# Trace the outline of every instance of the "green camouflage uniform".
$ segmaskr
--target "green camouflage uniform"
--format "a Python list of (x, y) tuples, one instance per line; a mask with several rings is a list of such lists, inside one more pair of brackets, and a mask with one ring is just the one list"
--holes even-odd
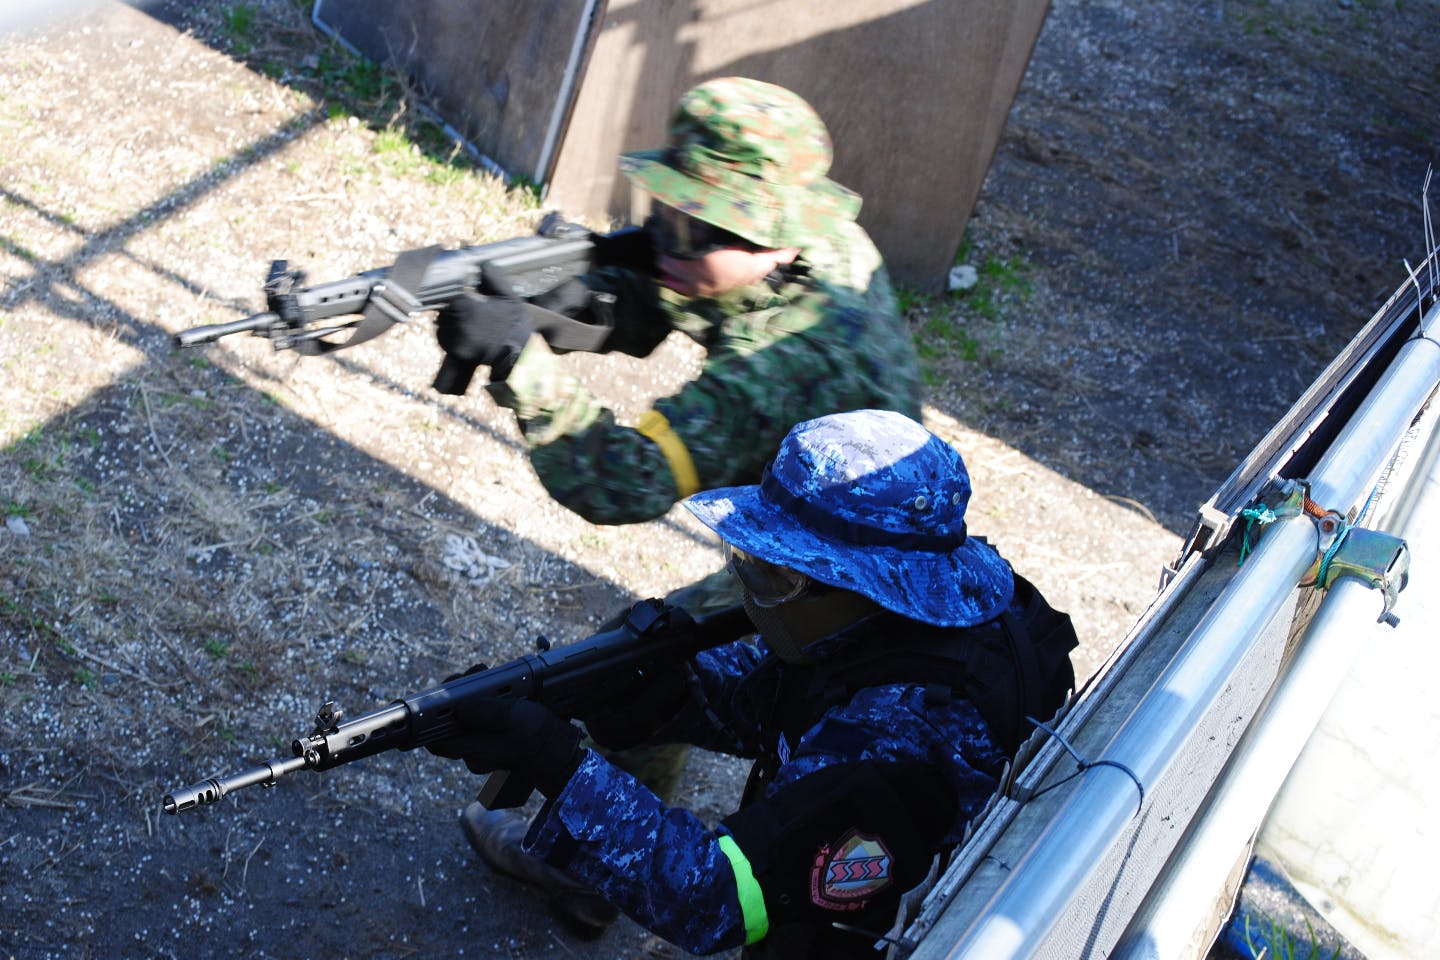
[[(616, 269), (593, 275), (591, 287), (615, 294), (615, 331), (604, 348), (644, 357), (674, 328), (698, 341), (708, 352), (699, 377), (654, 405), (689, 451), (701, 489), (758, 482), (761, 472), (794, 422), (854, 408), (885, 408), (919, 419), (919, 364), (877, 250), (854, 220), (860, 198), (824, 177), (832, 155), (827, 132), (811, 108), (788, 90), (751, 80), (732, 78), (703, 84), (683, 97), (672, 124), (669, 148), (624, 156), (621, 166), (634, 183), (668, 205), (771, 249), (800, 247), (799, 260), (766, 280), (715, 299), (683, 298), (649, 276)], [(669, 459), (655, 441), (623, 425), (538, 341), (526, 348), (506, 382), (491, 391), (518, 415), (538, 477), (557, 501), (597, 524), (629, 523), (660, 517), (682, 496)]]
[[(587, 278), (592, 289), (615, 295), (615, 329), (604, 348), (645, 357), (674, 329), (704, 346), (707, 356), (697, 379), (653, 405), (688, 451), (700, 489), (756, 483), (791, 426), (800, 421), (852, 409), (883, 408), (920, 419), (918, 362), (906, 323), (898, 311), (880, 255), (858, 223), (859, 196), (826, 178), (832, 154), (828, 132), (808, 104), (785, 89), (751, 80), (732, 78), (704, 83), (681, 98), (665, 150), (624, 155), (621, 168), (634, 184), (660, 201), (768, 249), (800, 248), (796, 262), (760, 282), (713, 299), (684, 298), (650, 276), (624, 270), (606, 270)], [(515, 410), (537, 475), (554, 499), (594, 523), (615, 524), (656, 519), (693, 490), (681, 490), (668, 454), (650, 437), (624, 425), (534, 337), (505, 381), (490, 388), (497, 401)], [(664, 796), (672, 796), (688, 751), (668, 746), (638, 749), (612, 758)], [(668, 599), (697, 616), (741, 601), (729, 573), (722, 571), (673, 593)]]

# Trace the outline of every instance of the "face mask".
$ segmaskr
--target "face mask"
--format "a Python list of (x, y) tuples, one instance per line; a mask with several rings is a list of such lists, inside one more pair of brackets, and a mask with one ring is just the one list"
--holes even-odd
[(762, 605), (743, 580), (741, 586), (744, 607), (752, 622), (772, 651), (784, 662), (794, 664), (814, 663), (816, 658), (804, 652), (805, 648), (816, 641), (840, 632), (851, 625), (877, 612), (879, 608), (874, 602), (858, 593), (832, 588), (810, 580), (801, 595), (789, 601)]
[(743, 606), (754, 625), (771, 650), (784, 662), (793, 664), (814, 663), (813, 658), (807, 657), (802, 651), (806, 643), (816, 638), (797, 638), (792, 633), (780, 606), (773, 604), (761, 606), (750, 591), (742, 582)]

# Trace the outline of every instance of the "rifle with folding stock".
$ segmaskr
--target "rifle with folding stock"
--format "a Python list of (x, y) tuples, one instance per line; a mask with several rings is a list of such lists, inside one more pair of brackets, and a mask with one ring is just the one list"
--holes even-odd
[[(291, 741), (292, 757), (269, 761), (235, 774), (205, 779), (163, 796), (163, 809), (170, 814), (213, 803), (238, 790), (252, 785), (272, 786), (282, 777), (300, 770), (322, 771), (390, 750), (411, 750), (460, 734), (456, 716), (471, 698), (535, 699), (563, 718), (585, 718), (624, 708), (628, 694), (644, 686), (655, 672), (679, 665), (701, 651), (754, 632), (743, 608), (733, 607), (696, 620), (677, 607), (652, 599), (634, 604), (622, 625), (568, 645), (542, 648), (535, 653), (495, 667), (481, 667), (348, 721), (333, 702), (326, 702), (317, 713), (313, 732)], [(491, 808), (517, 806), (528, 798), (534, 787), (502, 771), (489, 776), (479, 798)]]
[[(647, 240), (638, 227), (600, 236), (552, 215), (542, 222), (538, 234), (450, 250), (434, 246), (404, 252), (389, 266), (369, 270), (345, 279), (306, 287), (304, 271), (291, 268), (286, 260), (273, 260), (264, 287), (267, 309), (239, 320), (189, 328), (173, 337), (177, 347), (193, 347), (246, 331), (270, 340), (276, 350), (293, 349), (305, 355), (325, 354), (371, 340), (418, 313), (443, 309), (471, 294), (517, 301), (524, 305), (526, 322), (559, 350), (598, 351), (610, 331), (609, 301), (605, 294), (595, 294), (589, 319), (577, 320), (531, 301), (543, 297), (605, 261), (604, 251), (642, 249)], [(476, 366), (447, 355), (435, 380), (435, 388), (444, 394), (464, 394)], [(347, 339), (331, 339), (348, 331)]]

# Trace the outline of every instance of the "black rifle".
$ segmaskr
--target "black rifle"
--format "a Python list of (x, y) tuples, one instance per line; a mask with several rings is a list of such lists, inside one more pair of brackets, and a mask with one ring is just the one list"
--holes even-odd
[[(590, 270), (595, 261), (595, 236), (583, 228), (552, 217), (541, 224), (540, 234), (449, 250), (434, 246), (403, 252), (392, 266), (367, 271), (346, 279), (305, 288), (303, 271), (290, 269), (286, 260), (273, 260), (264, 288), (268, 310), (239, 320), (190, 328), (174, 336), (176, 346), (186, 347), (209, 343), (232, 334), (248, 332), (271, 339), (276, 350), (293, 349), (308, 355), (324, 354), (370, 340), (418, 312), (440, 309), (467, 292), (531, 300)], [(598, 323), (583, 323), (527, 303), (527, 313), (533, 327), (558, 349), (591, 351), (599, 349), (609, 331), (609, 315), (600, 315)], [(464, 394), (475, 367), (447, 356), (435, 379), (435, 388), (444, 394)], [(324, 339), (347, 330), (354, 330), (343, 342)], [(603, 237), (608, 240), (639, 231), (633, 228)], [(337, 318), (349, 318), (336, 323), (324, 323)]]
[[(234, 775), (211, 778), (163, 796), (163, 809), (170, 814), (216, 802), (233, 791), (253, 785), (272, 786), (281, 776), (300, 770), (323, 771), (392, 749), (411, 750), (458, 734), (454, 718), (458, 706), (473, 698), (534, 699), (564, 718), (586, 717), (624, 708), (627, 698), (657, 670), (684, 662), (700, 651), (741, 637), (755, 630), (741, 607), (733, 607), (695, 621), (680, 608), (652, 599), (634, 604), (622, 625), (569, 645), (549, 648), (493, 668), (479, 669), (346, 722), (333, 702), (326, 702), (317, 714), (313, 732), (292, 742), (293, 757), (267, 762)], [(490, 775), (479, 797), (490, 808), (518, 806), (528, 798), (534, 788), (503, 771)]]

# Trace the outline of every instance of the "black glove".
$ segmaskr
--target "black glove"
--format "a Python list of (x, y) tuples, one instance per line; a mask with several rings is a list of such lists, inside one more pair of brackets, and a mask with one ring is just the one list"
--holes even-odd
[(627, 692), (623, 701), (596, 713), (581, 718), (593, 741), (613, 751), (627, 749), (649, 741), (664, 724), (673, 719), (689, 698), (689, 672), (685, 664), (656, 669), (641, 688)]
[(621, 229), (608, 234), (593, 234), (591, 239), (594, 246), (594, 264), (598, 267), (616, 267), (653, 275), (656, 270), (656, 249), (652, 233), (643, 227), (636, 226)]
[(491, 368), (491, 382), (502, 382), (509, 374), (531, 334), (524, 302), (517, 298), (476, 294), (467, 292), (449, 303), (439, 311), (437, 319), (437, 340), (447, 356), (435, 383), (436, 389), (447, 394), (463, 394), (476, 367), (483, 364)]
[(650, 232), (643, 227), (633, 226), (620, 229), (607, 234), (594, 233), (582, 225), (569, 222), (558, 212), (549, 212), (542, 220), (536, 231), (539, 236), (555, 239), (575, 239), (589, 237), (594, 247), (592, 266), (596, 268), (618, 267), (646, 273), (655, 273), (655, 244)]
[(553, 312), (568, 318), (575, 318), (586, 312), (591, 306), (593, 296), (590, 286), (578, 277), (570, 277), (551, 289), (536, 295), (530, 302), (536, 306)]
[(456, 712), (457, 732), (454, 736), (425, 745), (433, 755), (454, 759), (463, 759), (472, 773), (487, 774), (499, 770), (509, 770), (525, 778), (546, 796), (553, 797), (563, 789), (585, 753), (580, 745), (581, 734), (578, 728), (562, 719), (542, 704), (524, 699), (477, 698), (463, 704)]

